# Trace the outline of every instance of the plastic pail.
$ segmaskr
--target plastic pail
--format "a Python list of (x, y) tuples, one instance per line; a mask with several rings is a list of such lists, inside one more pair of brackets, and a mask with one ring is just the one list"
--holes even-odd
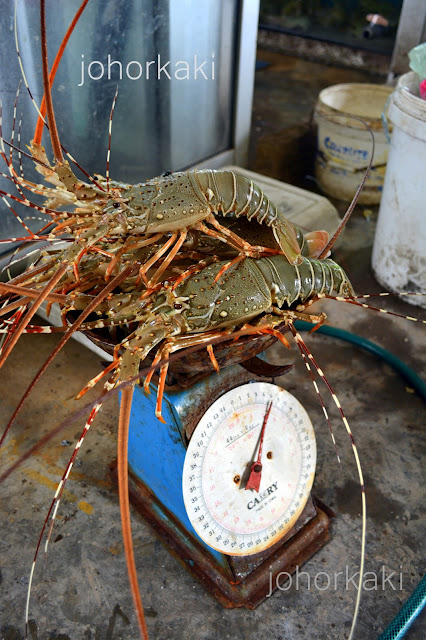
[[(418, 92), (418, 77), (413, 71), (401, 77), (393, 94), (389, 109), (389, 118), (393, 125), (393, 129), (388, 162), (373, 249), (372, 264), (377, 280), (388, 289), (395, 292), (412, 291), (426, 292), (426, 220), (425, 216), (426, 194), (426, 101), (421, 99)], [(426, 306), (426, 297), (406, 296), (405, 300), (414, 304)]]
[(317, 153), (315, 171), (319, 186), (328, 194), (336, 198), (349, 201), (353, 197), (367, 167), (372, 153), (371, 135), (362, 123), (348, 116), (356, 116), (362, 119), (374, 133), (375, 143), (375, 151), (373, 165), (365, 186), (358, 201), (364, 204), (375, 204), (380, 202), (389, 146), (382, 125), (381, 115), (393, 89), (384, 85), (366, 84), (336, 84), (321, 91), (315, 109), (315, 119), (318, 125), (317, 144)]

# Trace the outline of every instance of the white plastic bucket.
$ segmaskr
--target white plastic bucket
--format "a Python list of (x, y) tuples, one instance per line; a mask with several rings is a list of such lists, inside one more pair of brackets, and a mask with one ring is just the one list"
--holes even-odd
[[(372, 264), (377, 280), (388, 289), (395, 292), (411, 291), (426, 292), (426, 220), (425, 216), (426, 196), (426, 102), (418, 96), (418, 76), (411, 71), (401, 77), (392, 96), (389, 113), (393, 128), (388, 162), (373, 249)], [(426, 307), (426, 297), (408, 296), (404, 300)]]
[(359, 200), (363, 204), (376, 204), (380, 202), (389, 146), (382, 125), (381, 115), (393, 88), (384, 85), (366, 84), (336, 84), (321, 91), (315, 109), (315, 119), (318, 125), (317, 142), (317, 154), (315, 166), (315, 174), (320, 187), (328, 194), (336, 198), (348, 201), (352, 199), (369, 163), (372, 151), (371, 135), (362, 123), (347, 116), (352, 115), (360, 118), (373, 130), (375, 141), (375, 151), (372, 168)]

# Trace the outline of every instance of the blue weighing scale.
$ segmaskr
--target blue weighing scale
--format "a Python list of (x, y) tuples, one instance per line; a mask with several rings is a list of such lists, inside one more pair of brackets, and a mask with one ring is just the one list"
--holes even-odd
[[(166, 386), (162, 409), (165, 424), (155, 418), (156, 388), (152, 383), (150, 395), (137, 386), (134, 391), (129, 436), (129, 483), (131, 500), (170, 549), (223, 606), (254, 608), (265, 599), (280, 572), (292, 572), (325, 544), (328, 539), (330, 511), (313, 500), (310, 494), (315, 468), (315, 444), (312, 427), (304, 409), (293, 396), (273, 383), (273, 378), (288, 371), (293, 366), (277, 367), (255, 357), (242, 363), (222, 368), (219, 373), (206, 371), (198, 375), (176, 374), (173, 384)], [(264, 430), (263, 468), (259, 491), (244, 488), (259, 451), (262, 422), (267, 402), (273, 405)]]

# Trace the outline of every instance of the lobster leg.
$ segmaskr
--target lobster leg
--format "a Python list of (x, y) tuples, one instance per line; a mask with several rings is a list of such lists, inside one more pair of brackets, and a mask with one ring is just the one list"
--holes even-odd
[(213, 366), (217, 373), (219, 373), (219, 367), (218, 363), (214, 354), (213, 345), (211, 345), (211, 344), (207, 346), (207, 351), (209, 355), (210, 360)]
[(149, 287), (147, 279), (146, 274), (150, 267), (173, 245), (177, 238), (179, 234), (173, 234), (163, 246), (140, 268), (138, 277), (136, 282), (137, 286), (142, 278), (148, 288)]
[(195, 227), (210, 236), (224, 241), (234, 248), (243, 253), (244, 257), (252, 257), (257, 258), (266, 254), (281, 254), (281, 250), (258, 246), (253, 246), (226, 227), (220, 224), (212, 214), (206, 218), (206, 222), (208, 222), (215, 227), (216, 231), (209, 229), (204, 223), (198, 223)]
[(94, 378), (88, 382), (82, 390), (77, 394), (76, 398), (77, 400), (84, 396), (84, 395), (104, 377), (118, 366), (119, 366), (119, 361), (120, 360), (116, 359), (108, 365), (103, 371)]
[(111, 275), (111, 274), (114, 269), (119, 263), (122, 256), (127, 252), (153, 244), (164, 236), (162, 233), (158, 233), (147, 239), (138, 241), (133, 237), (127, 240), (133, 240), (130, 244), (126, 244), (118, 251), (116, 255), (111, 261), (107, 268), (105, 275), (107, 281)]
[[(150, 392), (149, 385), (153, 376), (155, 372), (155, 369), (151, 369), (153, 370), (149, 372), (145, 378), (144, 382), (143, 387), (145, 393), (150, 394)], [(158, 363), (162, 358), (162, 351), (158, 349), (157, 353), (154, 358), (152, 364), (153, 366), (158, 364)]]
[(67, 269), (67, 265), (63, 264), (52, 278), (49, 283), (36, 299), (31, 308), (27, 312), (9, 343), (5, 347), (0, 358), (0, 367), (2, 366), (29, 322), (43, 302), (48, 296), (62, 277)]
[(187, 233), (185, 230), (181, 232), (180, 236), (175, 245), (161, 265), (155, 272), (148, 283), (148, 287), (151, 288), (157, 283), (160, 277), (164, 272), (170, 264), (178, 252), (184, 242), (186, 238)]
[(191, 266), (180, 274), (177, 278), (173, 284), (171, 291), (173, 291), (186, 279), (202, 270), (207, 266), (219, 260), (216, 256), (210, 256)]
[(236, 265), (244, 259), (245, 259), (245, 255), (240, 255), (230, 261), (221, 268), (214, 279), (214, 283), (217, 283), (225, 272), (230, 268)]
[[(184, 348), (182, 347), (175, 347), (171, 340), (169, 345), (166, 344), (157, 354), (153, 362), (153, 365), (157, 364), (161, 360), (166, 360), (165, 364), (161, 366), (158, 385), (156, 407), (155, 414), (158, 419), (164, 423), (165, 422), (162, 416), (162, 403), (166, 379), (169, 366), (169, 362), (168, 362), (170, 353), (179, 348)], [(210, 343), (206, 348), (210, 358), (210, 360), (217, 373), (219, 373), (219, 366), (213, 352), (213, 347)], [(198, 344), (199, 340), (194, 339), (192, 340), (185, 340), (185, 348)], [(154, 371), (146, 376), (146, 380), (150, 379)]]

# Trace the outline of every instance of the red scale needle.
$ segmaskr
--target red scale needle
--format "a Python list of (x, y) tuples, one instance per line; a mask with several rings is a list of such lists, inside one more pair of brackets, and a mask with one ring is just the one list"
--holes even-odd
[(249, 477), (244, 490), (253, 489), (257, 492), (259, 492), (262, 470), (262, 464), (261, 460), (264, 436), (266, 426), (272, 406), (272, 401), (267, 404), (266, 411), (263, 421), (260, 437), (259, 449), (258, 453), (257, 460), (252, 464)]

